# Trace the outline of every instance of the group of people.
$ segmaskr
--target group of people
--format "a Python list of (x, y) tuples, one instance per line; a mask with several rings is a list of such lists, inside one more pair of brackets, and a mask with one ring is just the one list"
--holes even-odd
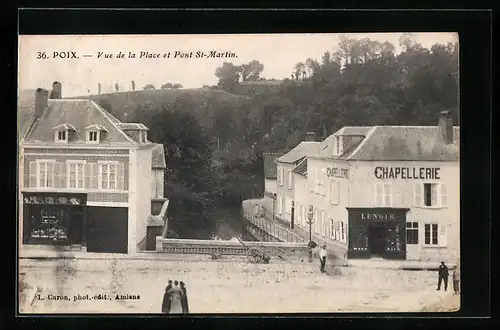
[[(449, 274), (449, 270), (443, 261), (439, 267), (438, 272), (438, 284), (437, 291), (439, 291), (443, 282), (444, 282), (444, 290), (447, 291)], [(454, 294), (458, 294), (460, 290), (459, 291), (460, 283), (460, 270), (458, 266), (455, 266), (451, 269), (453, 270), (452, 274)], [(320, 267), (320, 271), (325, 274), (325, 268), (327, 256), (326, 245), (323, 245), (319, 251)]]
[(176, 281), (169, 280), (163, 297), (162, 308), (162, 313), (173, 314), (189, 313), (188, 300), (186, 287), (184, 282), (175, 280)]
[[(449, 270), (447, 266), (446, 267), (445, 262), (442, 261), (440, 267), (439, 265), (438, 274), (438, 284), (437, 291), (441, 290), (441, 285), (444, 281), (444, 290), (447, 291), (449, 274)], [(458, 266), (455, 266), (451, 269), (453, 269), (452, 277), (453, 281), (453, 286), (454, 294), (458, 294), (460, 290), (459, 291), (460, 281), (460, 270)]]

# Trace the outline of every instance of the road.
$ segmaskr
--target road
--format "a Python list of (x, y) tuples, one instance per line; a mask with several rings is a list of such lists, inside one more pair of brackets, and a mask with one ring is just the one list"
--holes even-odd
[[(272, 262), (266, 265), (249, 264), (244, 260), (223, 261), (177, 260), (61, 260), (39, 261), (24, 258), (20, 262), (21, 271), (27, 272), (26, 282), (43, 289), (39, 296), (44, 300), (35, 300), (33, 306), (22, 308), (21, 312), (46, 313), (159, 313), (163, 294), (168, 279), (185, 281), (187, 288), (191, 313), (279, 313), (312, 312), (397, 312), (418, 311), (427, 306), (435, 306), (441, 299), (451, 296), (451, 292), (436, 291), (436, 276), (435, 272), (342, 267), (338, 268), (340, 273), (327, 275), (321, 274), (317, 263), (285, 262)], [(75, 295), (93, 297), (98, 294), (107, 295), (111, 300), (74, 300)], [(115, 300), (116, 294), (140, 296), (135, 300)], [(70, 301), (48, 300), (49, 294), (53, 296), (67, 296)]]

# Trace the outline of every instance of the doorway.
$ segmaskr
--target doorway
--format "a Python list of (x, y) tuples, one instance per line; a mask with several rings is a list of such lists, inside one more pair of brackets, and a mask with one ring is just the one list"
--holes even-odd
[(294, 201), (292, 201), (291, 210), (291, 223), (290, 228), (293, 229), (294, 229), (294, 215), (295, 211), (294, 213), (295, 208)]
[(386, 229), (384, 225), (380, 225), (372, 224), (369, 228), (369, 240), (370, 254), (373, 256), (382, 257), (384, 253), (385, 247)]

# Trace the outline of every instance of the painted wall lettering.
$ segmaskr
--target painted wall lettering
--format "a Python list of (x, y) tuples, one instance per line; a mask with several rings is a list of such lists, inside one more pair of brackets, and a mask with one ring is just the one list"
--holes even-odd
[(375, 167), (374, 174), (377, 179), (405, 179), (428, 180), (440, 180), (440, 173), (439, 175), (440, 168), (428, 168), (422, 167), (418, 168), (400, 167)]
[(348, 179), (348, 169), (344, 168), (332, 168), (328, 167), (327, 169), (326, 167), (326, 173), (327, 177), (344, 178)]

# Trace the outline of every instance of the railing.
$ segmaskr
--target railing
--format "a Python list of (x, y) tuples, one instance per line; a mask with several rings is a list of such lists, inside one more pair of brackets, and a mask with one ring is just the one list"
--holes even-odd
[(242, 243), (235, 241), (222, 241), (202, 240), (180, 239), (168, 239), (157, 236), (156, 239), (156, 251), (164, 253), (193, 254), (212, 254), (216, 253), (222, 255), (246, 255), (250, 248), (259, 248), (264, 249), (271, 254), (287, 255), (294, 254), (302, 254), (307, 253), (307, 244), (303, 243), (279, 242), (258, 242), (246, 241)]
[(282, 227), (271, 221), (267, 219), (266, 208), (261, 208), (264, 210), (264, 214), (261, 216), (257, 216), (253, 213), (245, 212), (244, 217), (251, 223), (265, 232), (283, 242), (289, 242), (302, 243), (306, 241), (298, 235), (290, 230)]

